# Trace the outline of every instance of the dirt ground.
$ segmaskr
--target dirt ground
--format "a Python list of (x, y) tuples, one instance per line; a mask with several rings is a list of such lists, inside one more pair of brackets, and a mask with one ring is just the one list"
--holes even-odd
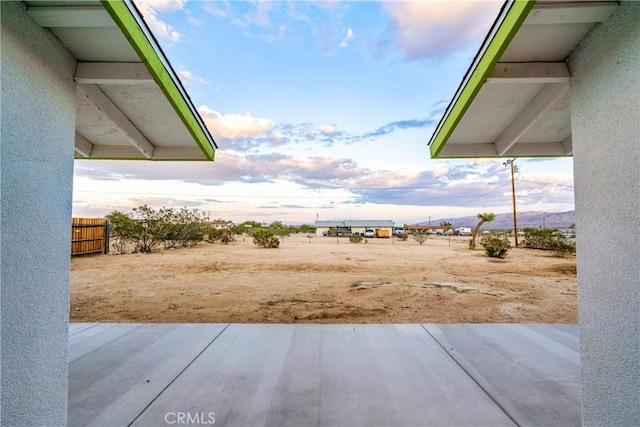
[(575, 257), (557, 258), (545, 251), (512, 248), (504, 260), (487, 257), (482, 249), (468, 251), (466, 237), (432, 237), (421, 246), (413, 240), (369, 239), (368, 243), (352, 244), (345, 238), (312, 237), (297, 235), (286, 239), (277, 250), (254, 247), (249, 237), (228, 245), (203, 243), (191, 248), (159, 250), (151, 254), (104, 255), (77, 257), (71, 260), (71, 322), (166, 322), (305, 323), (455, 323), (506, 322), (577, 323), (577, 285)]

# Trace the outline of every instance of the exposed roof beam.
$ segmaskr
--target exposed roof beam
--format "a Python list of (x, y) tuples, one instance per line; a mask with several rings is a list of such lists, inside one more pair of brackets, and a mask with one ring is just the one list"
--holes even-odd
[(214, 140), (173, 69), (170, 65), (138, 10), (131, 2), (119, 1), (108, 1), (102, 0), (102, 5), (117, 24), (138, 54), (147, 65), (156, 82), (171, 104), (178, 115), (208, 159), (213, 160), (217, 146)]
[(457, 90), (453, 99), (447, 108), (428, 144), (431, 157), (437, 158), (475, 98), (484, 84), (495, 64), (504, 52), (535, 4), (534, 2), (520, 1), (510, 1), (505, 4), (464, 78)]
[(88, 158), (90, 157), (93, 149), (94, 145), (81, 135), (76, 132), (75, 137), (75, 152), (78, 156)]
[(602, 22), (612, 15), (619, 6), (618, 2), (606, 1), (586, 1), (584, 2), (572, 2), (551, 4), (538, 2), (522, 25), (570, 24)]
[(572, 155), (572, 135), (570, 135), (562, 141), (562, 145), (564, 150), (567, 155)]
[[(196, 160), (196, 161), (207, 160), (206, 155), (197, 147), (156, 147), (153, 156), (150, 160), (183, 160), (187, 161)], [(131, 146), (103, 145), (96, 145), (91, 154), (91, 159), (145, 159), (138, 150)]]
[(91, 102), (109, 118), (117, 124), (128, 137), (132, 145), (147, 159), (151, 159), (153, 155), (153, 146), (146, 138), (127, 117), (102, 91), (97, 85), (78, 85), (79, 89), (86, 95)]
[(65, 27), (115, 27), (116, 24), (104, 8), (100, 5), (92, 6), (29, 7), (26, 11), (29, 15), (38, 26), (46, 28)]
[(523, 110), (495, 142), (495, 149), (499, 157), (505, 155), (510, 148), (550, 109), (556, 101), (568, 91), (569, 87), (569, 83), (551, 83), (545, 85), (543, 88)]
[(153, 78), (146, 67), (143, 63), (114, 63), (82, 62), (78, 62), (75, 77), (76, 82), (80, 84), (97, 84), (101, 85), (108, 84), (137, 84), (154, 82)]
[(562, 83), (567, 82), (571, 79), (571, 74), (567, 65), (565, 62), (548, 63), (538, 62), (530, 63), (497, 63), (487, 79), (486, 83)]
[[(570, 156), (572, 153), (567, 153), (562, 142), (533, 142), (531, 143), (520, 143), (513, 146), (505, 153), (498, 157), (511, 157), (515, 156), (538, 157), (561, 156)], [(489, 143), (458, 144), (450, 143), (443, 147), (438, 156), (440, 158), (495, 158), (497, 155), (493, 144)]]

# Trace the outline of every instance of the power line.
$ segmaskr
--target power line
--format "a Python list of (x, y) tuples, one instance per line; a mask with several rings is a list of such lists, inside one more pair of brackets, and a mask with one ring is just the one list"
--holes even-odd
[[(287, 199), (351, 199), (364, 198), (360, 194), (345, 196), (321, 195), (306, 196), (302, 195), (298, 196), (276, 195), (250, 194), (227, 195), (217, 194), (176, 193), (159, 193), (137, 192), (113, 191), (74, 190), (74, 193), (111, 194), (134, 196), (155, 196), (162, 197), (171, 196), (194, 197), (202, 197), (209, 198), (213, 197), (224, 198), (261, 198), (266, 199), (270, 198)], [(401, 195), (395, 196), (388, 195), (382, 196), (371, 196), (371, 198), (380, 199), (441, 199), (462, 198), (475, 197), (472, 195), (461, 194), (463, 195), (444, 195), (440, 196), (430, 195), (402, 196)], [(389, 189), (373, 189), (377, 191), (397, 191), (397, 188), (391, 188)], [(408, 190), (419, 190), (424, 188), (412, 188)]]
[(537, 185), (553, 186), (560, 185), (567, 188), (574, 188), (574, 186), (572, 185), (561, 184), (553, 183), (537, 182), (524, 180), (520, 178), (517, 179), (517, 181)]
[[(490, 194), (495, 191), (496, 191), (505, 186), (510, 184), (510, 182), (507, 182), (485, 193), (466, 202), (462, 204), (455, 206), (453, 206), (449, 209), (453, 209), (462, 207), (467, 205)], [(423, 219), (419, 219), (421, 220), (410, 221), (413, 222), (420, 222), (425, 220)], [(439, 216), (440, 212), (435, 213), (437, 214), (431, 215), (432, 216)]]

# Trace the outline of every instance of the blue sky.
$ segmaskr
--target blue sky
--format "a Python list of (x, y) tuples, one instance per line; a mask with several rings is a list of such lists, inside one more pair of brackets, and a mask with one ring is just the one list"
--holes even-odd
[[(494, 1), (346, 2), (268, 2), (167, 0), (137, 0), (137, 4), (219, 146), (215, 162), (189, 162), (75, 161), (74, 216), (101, 216), (114, 210), (129, 211), (140, 204), (197, 208), (216, 218), (310, 224), (316, 219), (387, 219), (407, 223), (486, 212), (503, 213), (511, 211), (510, 171), (501, 160), (430, 160), (427, 143), (502, 4)], [(565, 211), (574, 209), (572, 158), (518, 160), (517, 186), (518, 211)]]

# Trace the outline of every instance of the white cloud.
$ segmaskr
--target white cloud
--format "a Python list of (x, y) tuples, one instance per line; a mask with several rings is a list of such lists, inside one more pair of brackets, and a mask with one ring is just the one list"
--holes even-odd
[(136, 0), (135, 2), (138, 7), (143, 6), (141, 7), (151, 8), (155, 10), (164, 11), (173, 11), (180, 10), (184, 8), (188, 0)]
[(207, 84), (209, 83), (205, 80), (199, 77), (194, 76), (191, 72), (186, 70), (182, 70), (177, 73), (181, 81), (184, 83), (190, 82), (202, 84)]
[(227, 2), (219, 3), (221, 2), (212, 2), (206, 1), (208, 2), (202, 2), (202, 7), (208, 12), (214, 16), (219, 17), (227, 17), (228, 13), (220, 6), (227, 6)]
[(334, 127), (328, 125), (324, 125), (319, 127), (320, 132), (321, 132), (325, 135), (329, 135), (327, 136), (334, 134), (335, 130)]
[(197, 109), (211, 132), (224, 138), (234, 139), (235, 138), (245, 138), (262, 136), (275, 128), (275, 123), (268, 119), (260, 118), (255, 118), (248, 114), (243, 115), (237, 114), (222, 114), (209, 108), (205, 104)]
[(452, 0), (448, 1), (385, 2), (383, 8), (390, 16), (393, 22), (391, 38), (394, 45), (404, 50), (409, 59), (423, 59), (434, 55), (439, 56), (464, 48), (471, 43), (484, 35), (497, 15), (501, 2), (495, 1), (465, 1)]
[(472, 163), (476, 165), (490, 164), (493, 163), (502, 163), (502, 160), (498, 160), (489, 158), (479, 158), (475, 159), (472, 159)]
[(351, 28), (349, 28), (345, 37), (346, 38), (342, 40), (339, 45), (340, 48), (345, 48), (349, 46), (348, 40), (352, 39), (354, 35), (353, 29)]
[(204, 25), (204, 22), (200, 20), (199, 20), (192, 16), (189, 16), (186, 18), (189, 23), (195, 26), (196, 26), (200, 27)]
[(568, 188), (573, 188), (573, 177), (571, 172), (551, 172), (541, 171), (536, 173), (528, 172), (522, 174), (522, 177), (516, 179), (525, 183), (529, 183), (539, 185), (544, 185), (549, 187)]
[(449, 165), (448, 161), (444, 160), (443, 160), (439, 162), (438, 162), (433, 172), (433, 176), (438, 177), (442, 177), (447, 175), (449, 171)]
[(255, 11), (250, 12), (244, 15), (245, 20), (252, 24), (262, 26), (268, 26), (270, 22), (269, 17), (270, 11), (276, 6), (271, 2), (264, 1), (260, 1), (255, 3), (256, 7)]
[(183, 9), (186, 4), (187, 0), (137, 0), (136, 5), (141, 12), (146, 22), (149, 26), (153, 33), (157, 36), (174, 42), (178, 42), (182, 38), (182, 34), (173, 27), (163, 21), (157, 16), (157, 12), (173, 12)]

